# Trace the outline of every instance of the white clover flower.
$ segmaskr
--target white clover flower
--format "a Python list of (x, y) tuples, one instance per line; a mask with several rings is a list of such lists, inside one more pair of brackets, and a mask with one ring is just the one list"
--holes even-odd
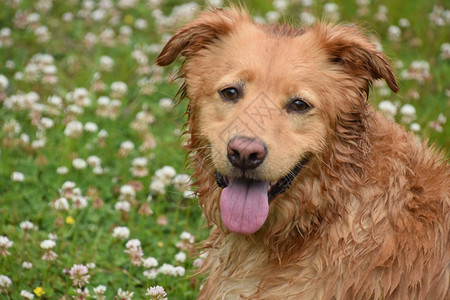
[(21, 139), (22, 143), (27, 144), (30, 142), (30, 138), (29, 135), (28, 135), (24, 133), (23, 132), (20, 136), (20, 141)]
[(106, 292), (107, 288), (107, 287), (103, 285), (100, 285), (96, 287), (93, 290), (93, 292), (97, 295), (102, 295)]
[(65, 181), (62, 186), (61, 189), (63, 191), (65, 191), (69, 189), (74, 189), (76, 187), (76, 183), (72, 181)]
[(155, 194), (165, 194), (165, 189), (166, 185), (160, 180), (153, 180), (150, 185), (150, 190)]
[(134, 26), (139, 30), (145, 30), (148, 26), (147, 21), (144, 19), (140, 18), (135, 21)]
[(430, 69), (430, 64), (426, 61), (413, 61), (410, 65), (409, 69), (402, 72), (401, 75), (404, 79), (410, 79), (415, 80), (419, 83), (422, 83), (431, 78)]
[(152, 269), (148, 270), (145, 270), (143, 273), (143, 274), (147, 279), (151, 280), (156, 278), (158, 274), (158, 270), (156, 269)]
[(23, 182), (25, 179), (25, 177), (23, 173), (15, 171), (16, 172), (13, 172), (11, 176), (11, 180), (15, 182)]
[(90, 167), (94, 167), (102, 165), (101, 164), (101, 160), (98, 156), (92, 155), (87, 158), (87, 162)]
[(101, 9), (96, 9), (91, 13), (91, 17), (94, 21), (99, 22), (104, 20), (107, 14), (107, 12), (105, 10)]
[(196, 258), (193, 262), (193, 266), (196, 268), (200, 268), (203, 265), (204, 261), (202, 258)]
[(401, 18), (399, 21), (399, 26), (403, 28), (407, 28), (410, 27), (410, 22), (409, 20), (405, 18)]
[(102, 129), (102, 131), (101, 129), (97, 135), (98, 138), (103, 139), (107, 138), (109, 135), (109, 134), (106, 130)]
[(146, 268), (153, 268), (157, 266), (158, 266), (158, 261), (153, 257), (149, 257), (143, 260), (143, 266)]
[(47, 26), (42, 25), (42, 26), (37, 27), (34, 31), (35, 36), (36, 35), (38, 44), (39, 43), (44, 43), (50, 40), (50, 33)]
[(391, 101), (387, 100), (384, 100), (380, 102), (378, 106), (379, 110), (389, 119), (394, 119), (394, 118), (397, 113), (397, 108)]
[(126, 83), (118, 81), (117, 82), (113, 82), (111, 85), (111, 97), (114, 98), (120, 99), (120, 98), (124, 97), (127, 92), (128, 88), (126, 84)]
[(84, 289), (78, 288), (75, 290), (76, 295), (77, 293), (77, 298), (80, 299), (89, 299), (90, 295), (89, 289), (86, 286)]
[(119, 287), (117, 294), (118, 298), (122, 300), (131, 300), (134, 294), (134, 292), (123, 290), (120, 288)]
[(89, 93), (87, 89), (82, 87), (83, 88), (77, 88), (73, 91), (68, 93), (66, 96), (67, 101), (76, 105), (80, 107), (85, 107), (90, 105), (91, 101), (89, 97)]
[(419, 132), (421, 130), (421, 126), (417, 123), (411, 123), (410, 125), (410, 129), (414, 132)]
[(88, 202), (87, 198), (80, 195), (77, 195), (72, 198), (73, 206), (76, 209), (82, 209), (88, 206)]
[(94, 166), (93, 171), (93, 172), (95, 175), (99, 175), (107, 173), (110, 170), (107, 168), (103, 168), (100, 166)]
[(67, 111), (72, 114), (76, 115), (80, 115), (84, 113), (84, 109), (80, 106), (76, 105), (71, 105), (67, 106)]
[[(218, 8), (223, 6), (223, 0), (206, 0), (205, 3), (214, 7), (217, 7)], [(147, 2), (151, 3), (149, 2), (157, 2), (159, 1), (160, 3), (160, 0), (154, 1), (156, 0), (150, 0)]]
[(130, 231), (128, 227), (124, 226), (118, 226), (113, 229), (112, 237), (113, 236), (114, 238), (123, 239), (128, 239), (129, 235), (130, 235)]
[(13, 246), (14, 243), (11, 241), (10, 241), (8, 237), (4, 236), (0, 236), (0, 256), (7, 256), (11, 254), (8, 251), (9, 248)]
[(45, 147), (46, 141), (45, 139), (39, 139), (37, 140), (33, 140), (31, 144), (32, 148), (36, 149), (40, 149), (44, 147)]
[(9, 85), (9, 81), (7, 77), (5, 75), (1, 74), (0, 75), (0, 92), (2, 92), (6, 90)]
[(278, 11), (283, 12), (288, 8), (289, 4), (290, 3), (286, 0), (274, 0), (273, 3), (274, 8)]
[(339, 6), (337, 4), (333, 3), (326, 3), (323, 8), (323, 13), (325, 17), (335, 21), (339, 20), (340, 16), (339, 10)]
[(65, 22), (67, 23), (72, 21), (74, 18), (74, 17), (73, 13), (69, 12), (67, 12), (63, 14), (61, 19)]
[(158, 273), (160, 273), (166, 275), (172, 276), (176, 276), (175, 266), (174, 268), (174, 266), (170, 264), (165, 263), (158, 269)]
[(30, 262), (24, 261), (22, 264), (22, 268), (25, 269), (31, 269), (33, 266), (34, 265)]
[(97, 104), (100, 106), (107, 106), (109, 105), (111, 101), (109, 97), (105, 96), (100, 96), (97, 101)]
[(194, 199), (196, 197), (196, 193), (194, 191), (190, 190), (187, 190), (183, 192), (183, 198), (188, 199)]
[(119, 32), (120, 36), (123, 38), (129, 38), (133, 32), (133, 30), (130, 26), (124, 25), (120, 27)]
[(66, 126), (64, 133), (67, 137), (74, 138), (80, 137), (83, 131), (83, 124), (80, 122), (75, 120), (70, 122), (66, 125)]
[(133, 176), (138, 177), (143, 177), (148, 175), (148, 173), (147, 166), (148, 162), (147, 158), (141, 157), (137, 157), (139, 158), (135, 158), (132, 162), (132, 168), (130, 169), (132, 173)]
[(56, 244), (54, 240), (45, 240), (40, 243), (40, 247), (45, 250), (48, 250), (53, 249), (56, 245)]
[(84, 130), (88, 132), (97, 132), (98, 130), (98, 125), (96, 123), (90, 122), (86, 122), (84, 126)]
[(87, 280), (91, 277), (88, 274), (88, 268), (85, 266), (81, 264), (80, 265), (74, 264), (70, 270), (69, 272), (70, 276), (70, 278), (73, 282), (73, 285), (76, 286), (81, 287), (90, 282)]
[(176, 261), (181, 263), (185, 262), (186, 258), (187, 258), (186, 253), (181, 251), (182, 252), (180, 252), (175, 255), (175, 259)]
[(60, 211), (65, 211), (69, 210), (70, 207), (69, 206), (68, 200), (64, 197), (60, 197), (51, 203), (50, 204), (53, 209)]
[(83, 41), (84, 45), (88, 48), (92, 48), (98, 42), (98, 38), (94, 33), (90, 32), (89, 32), (84, 36)]
[(5, 122), (2, 128), (3, 131), (8, 134), (8, 136), (12, 137), (14, 135), (20, 133), (21, 129), (20, 123), (14, 119), (8, 120), (10, 121)]
[(409, 124), (415, 120), (416, 118), (416, 111), (413, 105), (409, 104), (405, 104), (405, 105), (401, 107), (400, 112), (402, 115), (402, 122)]
[(180, 239), (187, 242), (192, 243), (190, 244), (194, 243), (195, 239), (194, 235), (191, 234), (191, 233), (184, 231), (183, 231), (180, 236)]
[(12, 281), (8, 276), (4, 275), (0, 275), (0, 293), (4, 290), (8, 288), (12, 285)]
[(128, 140), (123, 142), (122, 142), (120, 146), (120, 148), (126, 150), (126, 151), (130, 151), (134, 149), (135, 147), (134, 143)]
[(120, 193), (119, 200), (124, 201), (132, 201), (135, 197), (136, 193), (134, 189), (131, 185), (123, 185), (120, 189)]
[(61, 97), (57, 95), (52, 95), (47, 98), (47, 102), (51, 105), (55, 106), (59, 108), (61, 108), (63, 103)]
[(87, 166), (87, 162), (83, 159), (79, 158), (75, 158), (74, 160), (73, 158), (72, 164), (74, 168), (79, 170), (81, 169), (85, 169)]
[(132, 239), (127, 242), (126, 245), (127, 250), (123, 252), (127, 253), (131, 261), (131, 264), (136, 266), (140, 266), (142, 263), (143, 251), (141, 246), (141, 242), (137, 239)]
[(13, 40), (11, 36), (11, 29), (6, 27), (7, 28), (4, 28), (0, 29), (0, 48), (7, 47), (9, 47), (13, 45)]
[(172, 179), (176, 174), (176, 172), (174, 168), (170, 166), (164, 166), (164, 167), (160, 169), (155, 172), (155, 179), (162, 181), (165, 185), (170, 184), (170, 183)]
[[(356, 0), (357, 5), (360, 6), (367, 6), (369, 5), (371, 0)], [(313, 1), (309, 0), (307, 1), (311, 2)], [(306, 0), (302, 0), (304, 1)]]
[(440, 57), (445, 60), (446, 60), (450, 59), (450, 43), (443, 43), (440, 48), (441, 52)]
[(129, 212), (131, 207), (130, 203), (126, 201), (119, 201), (114, 205), (115, 209), (121, 211), (125, 212)]
[(94, 269), (96, 266), (96, 264), (92, 262), (88, 263), (87, 262), (86, 267), (89, 269)]
[(126, 246), (126, 248), (131, 249), (141, 247), (141, 243), (139, 239), (134, 239), (127, 241)]
[(100, 71), (108, 72), (112, 71), (112, 70), (114, 66), (114, 60), (109, 56), (101, 56), (100, 59)]
[(135, 7), (137, 5), (138, 1), (139, 0), (119, 0), (117, 4), (118, 7), (122, 9), (126, 9)]
[(42, 117), (39, 122), (42, 127), (42, 128), (47, 129), (49, 129), (53, 127), (54, 125), (54, 121), (51, 119), (46, 117)]
[(161, 98), (159, 102), (159, 107), (167, 111), (169, 111), (173, 109), (174, 105), (174, 103), (172, 99), (168, 98)]
[(52, 0), (40, 0), (36, 2), (35, 7), (37, 11), (44, 13), (46, 13), (52, 8), (53, 4)]
[(393, 42), (397, 42), (400, 41), (401, 37), (401, 30), (398, 26), (392, 25), (391, 24), (388, 28), (388, 39)]
[(34, 299), (34, 294), (26, 290), (21, 290), (21, 291), (20, 295), (25, 299)]
[(184, 276), (185, 274), (185, 268), (181, 266), (177, 266), (174, 268), (175, 274), (175, 276)]
[(278, 11), (270, 11), (266, 13), (266, 19), (268, 23), (274, 23), (278, 21), (280, 19), (281, 15)]
[(37, 228), (32, 222), (27, 220), (28, 221), (24, 221), (19, 224), (21, 225), (19, 225), (22, 230), (26, 231), (37, 230)]
[(144, 295), (149, 296), (150, 296), (152, 300), (167, 300), (166, 295), (167, 297), (167, 295), (163, 287), (159, 286), (155, 286), (147, 289), (147, 293)]
[(178, 191), (179, 191), (183, 192), (188, 190), (191, 183), (190, 176), (187, 174), (178, 174), (172, 178), (172, 183)]

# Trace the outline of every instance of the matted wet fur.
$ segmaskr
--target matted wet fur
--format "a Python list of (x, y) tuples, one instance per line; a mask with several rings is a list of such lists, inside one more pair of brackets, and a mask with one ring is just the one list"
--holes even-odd
[[(175, 33), (159, 55), (156, 63), (164, 67), (181, 55), (185, 60), (179, 74), (185, 81), (179, 93), (188, 98), (188, 147), (200, 204), (213, 230), (204, 245), (209, 254), (201, 270), (209, 276), (200, 292), (199, 299), (449, 299), (450, 266), (449, 221), (450, 168), (444, 155), (417, 141), (414, 136), (373, 110), (367, 99), (371, 81), (383, 78), (393, 92), (399, 91), (386, 57), (372, 45), (356, 26), (319, 24), (302, 29), (284, 25), (257, 25), (242, 8), (210, 9)], [(259, 158), (247, 167), (234, 162), (245, 149), (234, 150), (235, 140), (251, 143)], [(289, 179), (293, 184), (285, 183), (286, 190), (269, 199), (263, 189), (273, 188), (282, 179)], [(232, 196), (237, 195), (262, 207), (239, 203)], [(271, 201), (266, 214), (265, 201)]]

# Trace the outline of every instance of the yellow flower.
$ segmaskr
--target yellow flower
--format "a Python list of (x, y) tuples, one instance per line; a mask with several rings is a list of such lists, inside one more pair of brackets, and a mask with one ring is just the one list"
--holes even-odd
[(128, 13), (124, 18), (124, 22), (127, 24), (132, 24), (134, 19), (133, 16), (129, 15)]
[(37, 287), (32, 291), (39, 297), (40, 297), (45, 294), (45, 292), (43, 288), (41, 287)]
[(164, 243), (160, 241), (157, 243), (158, 247), (162, 248), (164, 245)]
[(66, 223), (71, 225), (75, 223), (75, 219), (71, 216), (67, 216), (69, 217), (66, 217), (65, 221)]

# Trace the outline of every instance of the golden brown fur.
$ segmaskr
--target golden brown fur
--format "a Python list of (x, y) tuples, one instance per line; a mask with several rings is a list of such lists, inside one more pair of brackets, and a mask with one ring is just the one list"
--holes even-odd
[[(228, 10), (213, 9), (200, 14), (198, 18), (178, 31), (167, 44), (156, 61), (160, 65), (169, 65), (180, 55), (186, 58), (179, 75), (186, 80), (180, 92), (189, 99), (188, 120), (189, 147), (199, 200), (209, 224), (213, 225), (212, 233), (204, 245), (209, 254), (201, 271), (210, 274), (199, 295), (201, 299), (450, 299), (450, 254), (449, 233), (450, 169), (444, 157), (425, 145), (418, 143), (415, 137), (373, 110), (366, 99), (372, 81), (383, 78), (395, 93), (398, 89), (395, 78), (384, 55), (373, 46), (355, 26), (317, 24), (311, 28), (299, 29), (285, 25), (258, 25), (241, 9), (232, 8)], [(260, 139), (267, 144), (268, 154), (263, 164), (248, 175), (253, 178), (274, 181), (284, 176), (303, 158), (311, 157), (289, 189), (271, 202), (269, 214), (262, 228), (252, 235), (230, 232), (222, 223), (219, 204), (222, 190), (215, 182), (214, 170), (233, 177), (233, 169), (227, 161), (226, 143), (235, 133), (231, 128), (239, 123), (239, 134)], [(245, 83), (244, 97), (235, 103), (223, 101), (216, 92), (223, 87), (236, 82)], [(286, 104), (293, 95), (307, 99), (314, 108), (304, 115), (286, 112)], [(265, 115), (258, 120), (250, 113), (254, 105), (268, 105), (276, 115)]]

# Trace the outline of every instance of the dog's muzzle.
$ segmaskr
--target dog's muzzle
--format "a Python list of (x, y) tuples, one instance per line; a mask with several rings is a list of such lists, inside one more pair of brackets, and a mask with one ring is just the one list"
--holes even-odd
[[(277, 196), (286, 192), (286, 191), (291, 185), (293, 181), (302, 169), (309, 161), (309, 157), (306, 157), (300, 161), (289, 173), (280, 179), (274, 184), (269, 187), (268, 194), (269, 203)], [(229, 177), (222, 174), (216, 170), (215, 173), (215, 178), (218, 186), (222, 188), (226, 188), (229, 184)]]

